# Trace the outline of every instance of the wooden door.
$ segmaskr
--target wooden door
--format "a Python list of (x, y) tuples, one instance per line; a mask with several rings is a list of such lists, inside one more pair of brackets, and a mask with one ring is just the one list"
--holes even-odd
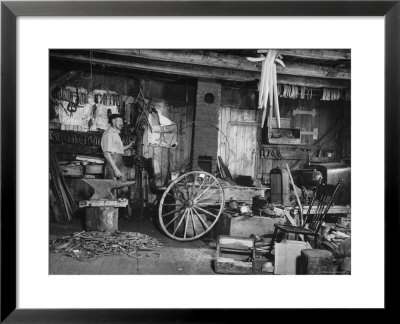
[(239, 109), (221, 108), (219, 116), (219, 127), (226, 137), (220, 133), (218, 137), (219, 143), (218, 155), (222, 157), (223, 160), (228, 167), (231, 173), (234, 178), (240, 175), (246, 175), (255, 178), (255, 172), (257, 152), (258, 143), (257, 142), (257, 130), (259, 126), (255, 110), (247, 110)]

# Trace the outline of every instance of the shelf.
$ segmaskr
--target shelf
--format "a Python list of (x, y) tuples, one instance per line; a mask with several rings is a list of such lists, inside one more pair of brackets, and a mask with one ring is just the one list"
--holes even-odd
[(321, 147), (317, 145), (296, 144), (295, 144), (262, 144), (262, 148), (271, 148), (278, 149), (276, 148), (283, 149), (291, 149), (296, 150), (294, 149), (307, 150), (317, 150), (321, 149)]

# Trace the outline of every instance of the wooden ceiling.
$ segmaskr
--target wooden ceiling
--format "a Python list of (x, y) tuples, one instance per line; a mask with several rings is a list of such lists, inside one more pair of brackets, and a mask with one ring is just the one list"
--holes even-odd
[[(164, 50), (158, 49), (100, 49), (80, 50), (50, 50), (50, 57), (54, 61), (70, 62), (72, 67), (74, 63), (89, 63), (92, 67), (100, 66), (115, 69), (153, 73), (168, 75), (179, 79), (186, 78), (203, 78), (237, 82), (254, 82), (260, 79), (261, 62), (250, 62), (246, 57), (258, 57), (264, 54), (267, 50), (249, 49), (203, 49), (199, 50), (179, 49)], [(285, 84), (301, 85), (316, 88), (350, 88), (351, 74), (351, 52), (347, 49), (279, 49), (278, 51), (282, 56), (285, 67), (277, 65), (278, 83)]]

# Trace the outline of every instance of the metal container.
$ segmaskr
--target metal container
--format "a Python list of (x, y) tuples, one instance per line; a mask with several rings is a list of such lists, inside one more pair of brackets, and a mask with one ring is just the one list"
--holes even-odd
[(307, 188), (311, 187), (316, 186), (321, 178), (323, 179), (323, 176), (321, 172), (315, 169), (303, 169), (297, 171), (301, 174), (298, 177), (298, 183), (296, 180), (296, 183)]
[(343, 182), (337, 194), (335, 201), (335, 205), (345, 205), (350, 204), (351, 200), (351, 167), (345, 163), (333, 162), (328, 163), (321, 163), (317, 164), (315, 163), (309, 165), (305, 165), (303, 169), (309, 169), (318, 171), (321, 173), (324, 180), (328, 184), (336, 185), (338, 183), (339, 179), (343, 179)]

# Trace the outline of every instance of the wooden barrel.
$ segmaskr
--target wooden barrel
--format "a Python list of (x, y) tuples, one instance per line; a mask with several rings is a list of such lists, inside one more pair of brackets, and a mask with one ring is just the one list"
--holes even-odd
[(333, 274), (333, 255), (330, 251), (319, 249), (305, 249), (301, 251), (301, 265), (302, 270), (301, 273), (304, 274), (318, 275), (327, 274)]
[(89, 207), (85, 209), (86, 221), (86, 231), (92, 231), (113, 232), (118, 231), (118, 208), (114, 207)]

